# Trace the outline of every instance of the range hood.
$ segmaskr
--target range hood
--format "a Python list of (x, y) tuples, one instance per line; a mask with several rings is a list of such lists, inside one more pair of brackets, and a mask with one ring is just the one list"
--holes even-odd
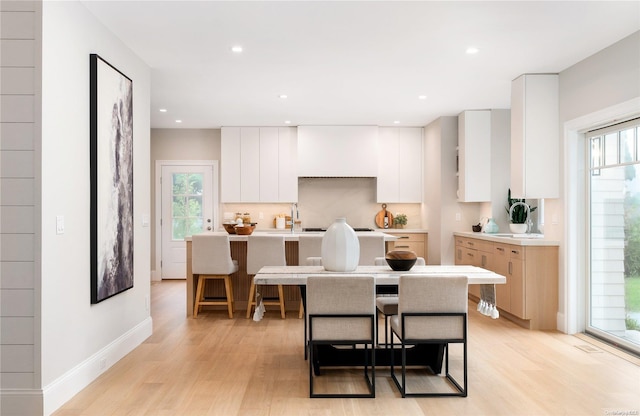
[(334, 178), (367, 177), (377, 177), (378, 169), (377, 159), (378, 133), (378, 126), (299, 126), (297, 131), (298, 137), (298, 177)]

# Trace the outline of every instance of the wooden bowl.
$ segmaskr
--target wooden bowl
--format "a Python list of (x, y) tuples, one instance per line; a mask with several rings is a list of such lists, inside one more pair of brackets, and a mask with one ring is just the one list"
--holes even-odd
[(242, 226), (235, 226), (235, 231), (237, 235), (251, 235), (255, 228), (255, 225), (251, 224), (245, 224)]
[(417, 259), (417, 256), (415, 252), (408, 250), (392, 250), (387, 253), (385, 257), (388, 259), (409, 260), (413, 260)]
[(236, 234), (235, 228), (236, 224), (234, 223), (223, 223), (223, 226), (226, 231), (230, 234)]
[(417, 260), (417, 256), (414, 251), (404, 250), (392, 250), (387, 253), (385, 257), (386, 262), (390, 266), (392, 270), (397, 271), (407, 271), (411, 269), (415, 264)]

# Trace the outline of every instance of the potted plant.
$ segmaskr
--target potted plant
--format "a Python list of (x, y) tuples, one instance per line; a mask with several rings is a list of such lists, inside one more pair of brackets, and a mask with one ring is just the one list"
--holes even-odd
[(507, 205), (505, 208), (508, 216), (511, 212), (510, 219), (510, 228), (513, 233), (526, 233), (528, 229), (527, 219), (529, 218), (531, 213), (535, 211), (538, 207), (532, 207), (528, 204), (527, 204), (525, 199), (511, 198), (511, 191), (509, 188), (508, 192)]
[(395, 228), (404, 228), (404, 227), (407, 223), (407, 218), (406, 214), (398, 213), (397, 212), (394, 218), (394, 222)]

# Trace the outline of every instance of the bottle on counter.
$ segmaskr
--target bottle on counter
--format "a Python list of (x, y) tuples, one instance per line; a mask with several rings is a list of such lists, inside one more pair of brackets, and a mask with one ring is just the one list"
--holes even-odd
[(244, 224), (250, 224), (251, 222), (251, 218), (250, 213), (244, 213), (242, 216), (242, 220)]

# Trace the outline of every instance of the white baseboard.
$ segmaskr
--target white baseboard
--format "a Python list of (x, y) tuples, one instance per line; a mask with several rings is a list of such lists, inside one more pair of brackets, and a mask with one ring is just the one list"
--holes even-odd
[[(114, 364), (138, 346), (152, 334), (152, 318), (149, 317), (142, 322), (60, 377), (43, 389), (43, 415), (50, 415)], [(34, 414), (26, 412), (21, 414)]]
[(155, 270), (151, 270), (151, 281), (161, 281), (162, 279), (161, 274)]

